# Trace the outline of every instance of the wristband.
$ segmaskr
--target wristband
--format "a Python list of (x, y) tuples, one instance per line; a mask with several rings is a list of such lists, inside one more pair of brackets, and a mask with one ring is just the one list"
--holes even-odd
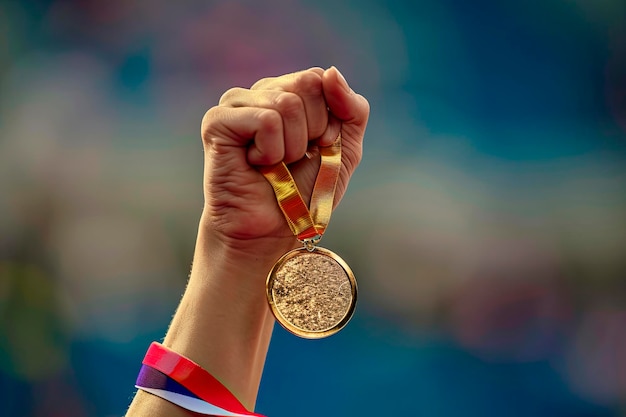
[(207, 371), (194, 362), (174, 352), (158, 343), (153, 342), (145, 355), (136, 383), (137, 388), (155, 395), (190, 411), (207, 415), (231, 417), (264, 417), (248, 411), (228, 389)]

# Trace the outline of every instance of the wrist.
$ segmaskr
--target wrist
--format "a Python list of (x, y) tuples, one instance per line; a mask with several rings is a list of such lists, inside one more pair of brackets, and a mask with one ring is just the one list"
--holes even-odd
[(299, 243), (295, 238), (285, 239), (256, 239), (244, 242), (227, 242), (210, 227), (201, 221), (199, 228), (193, 264), (187, 288), (163, 344), (196, 362), (214, 375), (240, 399), (249, 409), (253, 408), (274, 323), (274, 318), (268, 305), (265, 287), (267, 275), (276, 260)]
[(207, 262), (213, 264), (231, 265), (234, 269), (242, 269), (245, 274), (250, 270), (268, 272), (276, 261), (287, 252), (302, 245), (286, 226), (285, 235), (240, 238), (229, 236), (221, 232), (219, 228), (214, 225), (208, 216), (203, 215), (200, 221), (194, 256), (194, 264)]

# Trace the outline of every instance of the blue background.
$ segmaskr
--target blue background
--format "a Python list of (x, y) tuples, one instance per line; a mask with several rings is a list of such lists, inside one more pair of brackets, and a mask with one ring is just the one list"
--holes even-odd
[(185, 285), (202, 204), (202, 150), (198, 132), (202, 116), (230, 86), (249, 86), (257, 79), (311, 67), (337, 65), (355, 90), (369, 98), (372, 110), (363, 161), (331, 223), (323, 245), (342, 255), (355, 270), (360, 290), (356, 315), (344, 331), (324, 341), (306, 341), (275, 328), (256, 409), (271, 417), (294, 415), (537, 416), (619, 416), (626, 408), (626, 4), (621, 0), (550, 0), (535, 2), (480, 0), (362, 1), (297, 0), (243, 1), (4, 1), (0, 1), (0, 416), (122, 416), (131, 399), (139, 363), (150, 341), (162, 338)]

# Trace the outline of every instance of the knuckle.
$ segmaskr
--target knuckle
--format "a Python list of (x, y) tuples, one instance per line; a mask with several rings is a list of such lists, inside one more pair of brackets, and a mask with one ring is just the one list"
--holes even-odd
[(259, 112), (258, 117), (260, 128), (268, 132), (274, 133), (282, 130), (282, 118), (278, 112), (270, 109), (264, 109)]
[(278, 95), (275, 99), (275, 106), (278, 111), (285, 117), (290, 118), (294, 118), (301, 114), (304, 110), (304, 106), (302, 100), (296, 94), (290, 93), (285, 92)]
[(239, 87), (235, 87), (230, 89), (223, 93), (219, 100), (219, 105), (236, 105), (237, 98), (245, 89)]
[(255, 82), (251, 87), (251, 89), (259, 89), (266, 85), (276, 78), (277, 77), (265, 77), (267, 78), (263, 78)]
[(316, 74), (321, 77), (322, 77), (325, 71), (323, 68), (319, 67), (312, 67), (305, 71), (307, 71), (312, 72)]
[(216, 106), (209, 109), (205, 114), (202, 119), (201, 126), (201, 136), (204, 144), (206, 145), (210, 144), (211, 133), (214, 129), (215, 123), (219, 120), (221, 111), (219, 107)]
[(322, 92), (322, 77), (317, 73), (313, 71), (305, 71), (297, 74), (295, 82), (297, 91), (303, 94), (310, 95), (320, 95)]

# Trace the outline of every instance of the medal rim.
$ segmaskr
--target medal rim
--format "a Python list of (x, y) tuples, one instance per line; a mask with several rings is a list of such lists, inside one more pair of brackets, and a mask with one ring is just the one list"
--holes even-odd
[[(335, 334), (345, 327), (352, 317), (356, 306), (358, 289), (356, 279), (352, 271), (345, 261), (340, 256), (328, 249), (316, 246), (312, 251), (304, 247), (294, 249), (286, 253), (278, 259), (268, 274), (266, 281), (266, 294), (269, 305), (274, 316), (279, 324), (288, 331), (297, 336), (308, 339), (321, 339)], [(351, 289), (351, 300), (350, 305), (343, 318), (336, 324), (330, 328), (319, 331), (312, 331), (301, 328), (292, 324), (284, 317), (275, 304), (272, 292), (273, 288), (273, 284), (276, 278), (276, 272), (289, 260), (302, 254), (308, 253), (317, 253), (329, 257), (339, 264), (348, 277)]]

